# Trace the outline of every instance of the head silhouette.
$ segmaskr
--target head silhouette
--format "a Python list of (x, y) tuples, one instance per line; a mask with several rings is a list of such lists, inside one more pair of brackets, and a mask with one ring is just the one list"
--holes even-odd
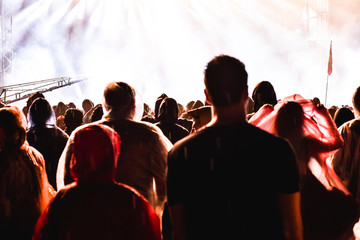
[(162, 101), (159, 109), (158, 118), (161, 123), (168, 124), (175, 124), (178, 119), (178, 107), (177, 103), (175, 99), (166, 97)]
[(238, 103), (242, 98), (245, 92), (247, 97), (247, 81), (248, 75), (245, 69), (245, 65), (240, 61), (233, 57), (225, 55), (219, 55), (210, 61), (207, 65), (205, 72), (205, 84), (207, 92), (207, 95), (209, 99), (215, 107), (226, 107)]
[(255, 112), (259, 110), (259, 109), (262, 105), (267, 104), (276, 105), (277, 101), (276, 94), (272, 84), (270, 82), (266, 81), (261, 81), (263, 82), (258, 83), (255, 87), (252, 94), (252, 98), (254, 102), (254, 110)]
[(135, 115), (136, 108), (135, 101), (135, 90), (128, 84), (124, 82), (111, 82), (105, 87), (104, 94), (104, 107), (107, 113), (114, 115), (121, 116), (125, 118), (130, 118), (132, 119)]
[(18, 108), (14, 106), (6, 107), (0, 108), (0, 152), (5, 150), (9, 150), (22, 147), (26, 139), (26, 120), (24, 115), (22, 111)]
[(301, 105), (296, 102), (290, 101), (283, 104), (278, 111), (275, 121), (275, 128), (278, 135), (285, 138), (290, 135), (299, 134), (299, 138), (303, 134), (304, 116), (304, 112)]
[(28, 111), (28, 116), (29, 122), (31, 127), (38, 126), (44, 126), (47, 124), (51, 123), (55, 126), (55, 114), (49, 102), (44, 98), (36, 98), (38, 99), (34, 100), (30, 107)]
[(359, 116), (360, 110), (360, 85), (355, 91), (352, 98), (352, 101), (354, 109), (358, 114)]
[(111, 128), (104, 125), (100, 125), (90, 124), (75, 130), (73, 142), (73, 151), (70, 168), (70, 172), (75, 181), (88, 181), (93, 182), (102, 181), (113, 181), (115, 177), (115, 170), (118, 156), (120, 152), (120, 136)]

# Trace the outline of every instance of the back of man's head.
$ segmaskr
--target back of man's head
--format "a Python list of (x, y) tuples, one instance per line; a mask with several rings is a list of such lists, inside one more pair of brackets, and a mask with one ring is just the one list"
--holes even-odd
[(360, 85), (355, 91), (353, 95), (352, 101), (354, 109), (355, 110), (359, 113), (360, 113)]
[(116, 111), (123, 114), (127, 115), (132, 114), (135, 112), (135, 90), (128, 84), (124, 82), (111, 82), (105, 87), (104, 94), (104, 106), (106, 110), (107, 111), (111, 112)]
[(215, 107), (226, 107), (235, 104), (239, 102), (243, 96), (245, 90), (247, 94), (247, 81), (248, 75), (245, 69), (245, 65), (240, 61), (233, 57), (225, 55), (219, 55), (212, 59), (208, 64), (205, 70), (205, 84), (208, 94), (212, 103)]

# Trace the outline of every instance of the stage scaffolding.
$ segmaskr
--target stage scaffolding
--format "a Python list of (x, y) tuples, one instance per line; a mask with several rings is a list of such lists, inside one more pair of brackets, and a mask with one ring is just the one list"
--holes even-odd
[(86, 80), (86, 78), (82, 76), (68, 77), (61, 77), (49, 79), (4, 86), (6, 82), (11, 82), (12, 78), (12, 66), (14, 58), (14, 47), (12, 33), (12, 11), (8, 1), (0, 0), (0, 27), (1, 25), (0, 34), (0, 49), (1, 53), (0, 66), (0, 103), (8, 104), (25, 99), (26, 99), (37, 91), (42, 93), (51, 91), (77, 83)]
[(12, 31), (12, 12), (9, 5), (9, 1), (5, 1), (1, 0), (0, 3), (0, 10), (1, 18), (0, 22), (1, 26), (0, 32), (1, 36), (1, 41), (0, 39), (1, 44), (0, 48), (1, 54), (1, 59), (0, 82), (0, 86), (3, 86), (5, 83), (5, 78), (11, 79), (12, 73), (13, 50)]
[(25, 99), (26, 99), (36, 92), (40, 92), (43, 93), (51, 91), (77, 83), (85, 80), (88, 78), (81, 76), (74, 77), (65, 77), (55, 78), (43, 80), (35, 81), (24, 83), (5, 86), (0, 86), (0, 102), (5, 103), (3, 104), (8, 104)]

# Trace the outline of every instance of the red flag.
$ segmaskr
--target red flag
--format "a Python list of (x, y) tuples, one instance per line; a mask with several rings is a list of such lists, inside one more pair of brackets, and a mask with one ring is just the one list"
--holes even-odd
[(330, 49), (328, 63), (328, 75), (330, 76), (332, 72), (332, 40), (330, 44)]

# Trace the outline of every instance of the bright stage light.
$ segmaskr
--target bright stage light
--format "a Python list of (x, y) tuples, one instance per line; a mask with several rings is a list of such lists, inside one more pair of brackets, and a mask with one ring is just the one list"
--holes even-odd
[(100, 102), (103, 88), (108, 81), (126, 81), (136, 88), (146, 103), (153, 107), (156, 99), (160, 94), (165, 93), (185, 105), (189, 100), (204, 100), (203, 89), (203, 71), (207, 62), (214, 56), (221, 53), (232, 55), (245, 62), (249, 75), (249, 94), (258, 82), (265, 80), (272, 82), (279, 98), (296, 93), (308, 98), (319, 97), (323, 102), (325, 94), (327, 57), (330, 37), (333, 41), (334, 70), (329, 81), (328, 104), (333, 105), (351, 104), (351, 96), (356, 86), (359, 69), (356, 65), (359, 61), (359, 46), (351, 40), (356, 32), (359, 15), (354, 9), (360, 9), (355, 0), (351, 0), (351, 10), (342, 7), (338, 8), (339, 3), (333, 1), (328, 12), (347, 18), (348, 24), (337, 25), (330, 21), (328, 28), (330, 34), (323, 39), (324, 44), (316, 47), (315, 51), (309, 51), (310, 47), (302, 17), (305, 1), (267, 0), (196, 0), (151, 0), (52, 0), (19, 0), (14, 4), (13, 29), (16, 56), (13, 65), (14, 82), (32, 81), (62, 76), (87, 75), (94, 79), (85, 86), (68, 88), (52, 92), (49, 96), (55, 105), (61, 97), (66, 103), (71, 101), (79, 103), (85, 98), (93, 98), (95, 102)]

